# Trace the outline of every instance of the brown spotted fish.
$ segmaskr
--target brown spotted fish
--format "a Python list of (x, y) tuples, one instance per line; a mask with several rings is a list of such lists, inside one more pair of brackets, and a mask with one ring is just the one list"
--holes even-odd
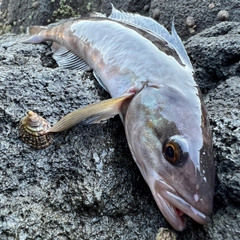
[(23, 43), (38, 43), (46, 41), (52, 42), (53, 56), (60, 67), (65, 68), (86, 70), (92, 69), (97, 81), (111, 94), (112, 99), (93, 104), (75, 111), (65, 116), (51, 128), (50, 132), (57, 132), (65, 130), (80, 122), (85, 124), (99, 122), (119, 114), (123, 122), (129, 147), (133, 157), (149, 187), (158, 206), (162, 213), (175, 230), (182, 231), (186, 225), (185, 214), (201, 224), (207, 224), (210, 220), (209, 216), (212, 210), (214, 187), (214, 166), (212, 148), (212, 139), (207, 114), (200, 91), (194, 79), (193, 68), (182, 43), (173, 26), (171, 34), (162, 26), (150, 18), (128, 13), (120, 12), (113, 7), (111, 14), (108, 18), (104, 17), (70, 20), (55, 26), (42, 27), (34, 26), (29, 28), (30, 38)]

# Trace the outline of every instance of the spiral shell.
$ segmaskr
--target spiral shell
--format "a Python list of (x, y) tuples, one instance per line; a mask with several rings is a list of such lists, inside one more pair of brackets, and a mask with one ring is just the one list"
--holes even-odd
[(195, 25), (195, 21), (193, 17), (192, 16), (188, 16), (186, 20), (186, 24), (189, 28), (193, 28)]
[(222, 10), (218, 12), (217, 16), (218, 20), (223, 21), (227, 21), (229, 19), (229, 15), (228, 11), (224, 10)]
[(158, 20), (160, 16), (160, 10), (161, 9), (158, 8), (154, 9), (153, 14), (153, 19)]
[(28, 111), (28, 114), (21, 120), (20, 125), (20, 135), (22, 138), (22, 140), (32, 147), (38, 149), (43, 149), (49, 146), (52, 142), (52, 135), (53, 134), (49, 133), (49, 128), (50, 130), (51, 126), (45, 119), (41, 117), (37, 114), (31, 111)]

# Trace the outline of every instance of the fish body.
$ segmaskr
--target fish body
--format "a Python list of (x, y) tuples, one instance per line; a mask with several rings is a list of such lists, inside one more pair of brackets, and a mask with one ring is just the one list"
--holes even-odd
[(180, 39), (172, 25), (172, 35), (165, 28), (150, 18), (121, 12), (113, 8), (112, 13), (107, 19), (102, 17), (86, 19), (70, 20), (62, 24), (51, 27), (30, 27), (31, 37), (23, 42), (28, 43), (38, 43), (46, 41), (52, 41), (53, 56), (61, 67), (67, 68), (92, 69), (98, 81), (110, 94), (112, 99), (75, 111), (62, 119), (52, 127), (52, 132), (63, 131), (79, 122), (86, 123), (93, 123), (120, 114), (124, 125), (128, 143), (131, 153), (150, 189), (159, 208), (165, 217), (174, 228), (180, 231), (186, 227), (184, 213), (203, 225), (209, 222), (209, 216), (212, 210), (212, 206), (214, 186), (214, 166), (212, 150), (212, 139), (207, 114), (200, 91), (194, 79), (194, 71)]
[[(112, 97), (118, 97), (125, 93), (130, 87), (139, 86), (148, 79), (153, 84), (164, 83), (165, 79), (157, 77), (161, 74), (165, 76), (169, 66), (180, 69), (178, 74), (181, 74), (182, 69), (176, 61), (171, 56), (167, 56), (164, 52), (158, 50), (158, 48), (150, 41), (139, 34), (140, 29), (134, 28), (129, 28), (117, 22), (110, 19), (96, 18), (98, 19), (78, 20), (67, 22), (62, 25), (48, 29), (43, 29), (42, 33), (39, 33), (38, 39), (33, 37), (33, 41), (53, 41), (63, 46), (67, 49), (74, 53), (86, 62), (102, 81), (103, 85)], [(171, 80), (169, 84), (173, 85), (177, 83)], [(184, 81), (177, 84), (183, 85)], [(126, 51), (126, 49), (131, 49), (131, 51)], [(151, 62), (146, 60), (151, 58)], [(135, 52), (140, 53), (134, 55)], [(133, 60), (135, 63), (133, 66)]]

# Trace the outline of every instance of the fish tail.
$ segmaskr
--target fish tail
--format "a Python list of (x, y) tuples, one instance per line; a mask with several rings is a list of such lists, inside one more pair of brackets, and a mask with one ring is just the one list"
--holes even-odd
[(47, 29), (47, 27), (39, 26), (30, 26), (29, 28), (28, 26), (27, 32), (30, 36), (30, 37), (22, 41), (22, 43), (40, 43), (44, 41), (45, 41), (45, 39), (42, 35), (41, 33), (42, 31), (46, 31)]
[(33, 35), (37, 35), (38, 34), (43, 30), (49, 29), (47, 27), (43, 26), (31, 26), (27, 28), (27, 33), (32, 36)]

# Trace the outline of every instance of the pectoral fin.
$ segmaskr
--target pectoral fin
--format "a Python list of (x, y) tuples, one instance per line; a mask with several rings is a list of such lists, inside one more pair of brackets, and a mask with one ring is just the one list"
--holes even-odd
[(76, 69), (84, 71), (88, 71), (91, 70), (91, 69), (86, 62), (67, 49), (61, 45), (54, 42), (53, 41), (51, 48), (53, 53), (53, 57), (57, 63), (59, 67), (63, 68), (64, 69)]
[(121, 106), (134, 95), (130, 94), (125, 96), (110, 99), (98, 102), (76, 110), (68, 114), (62, 118), (50, 128), (49, 132), (61, 132), (71, 128), (77, 124), (79, 123), (84, 124), (97, 123), (115, 116), (116, 115), (120, 113), (121, 113)]

